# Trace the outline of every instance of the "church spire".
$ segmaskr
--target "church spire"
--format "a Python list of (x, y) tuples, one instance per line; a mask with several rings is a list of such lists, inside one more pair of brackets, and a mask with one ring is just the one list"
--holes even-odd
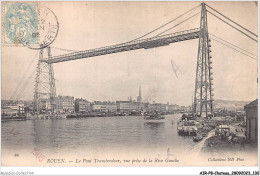
[(141, 86), (139, 86), (139, 96), (137, 98), (137, 102), (142, 102), (141, 90)]

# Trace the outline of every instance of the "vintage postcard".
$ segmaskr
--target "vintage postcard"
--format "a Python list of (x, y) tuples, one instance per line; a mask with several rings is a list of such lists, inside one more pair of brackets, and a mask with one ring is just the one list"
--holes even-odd
[[(1, 166), (258, 166), (258, 1), (242, 2), (227, 1), (223, 2), (140, 2), (115, 2), (19, 1), (2, 1), (1, 6), (1, 22), (2, 26), (1, 49)], [(257, 175), (257, 171), (249, 174)]]

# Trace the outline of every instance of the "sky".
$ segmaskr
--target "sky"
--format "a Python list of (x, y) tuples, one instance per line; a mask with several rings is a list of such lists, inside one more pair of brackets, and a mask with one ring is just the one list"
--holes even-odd
[[(183, 105), (190, 105), (194, 93), (198, 46), (198, 39), (175, 43), (162, 47), (150, 49), (144, 49), (89, 58), (54, 64), (54, 73), (56, 81), (56, 89), (57, 95), (67, 95), (86, 99), (90, 101), (101, 100), (108, 100), (112, 101), (125, 100), (131, 96), (134, 100), (138, 95), (138, 88), (142, 86), (142, 96), (144, 101), (168, 103)], [(41, 2), (40, 5), (46, 6), (54, 12), (59, 22), (59, 31), (57, 37), (51, 45), (53, 55), (65, 54), (69, 52), (53, 48), (59, 48), (78, 51), (96, 48), (126, 42), (139, 37), (168, 22), (199, 4), (199, 2)], [(257, 98), (257, 69), (258, 62), (214, 41), (211, 42), (214, 91), (215, 99), (251, 101)], [(2, 45), (2, 95), (2, 99), (9, 99), (20, 80), (23, 80), (23, 90), (19, 98), (27, 100), (33, 98), (35, 74), (32, 74), (36, 67), (39, 51), (30, 49), (26, 47), (8, 46)], [(207, 2), (207, 4), (257, 34), (258, 18), (257, 12), (258, 8), (254, 2)], [(213, 34), (257, 55), (257, 43), (208, 14), (208, 31)], [(189, 20), (168, 32), (175, 32), (199, 27), (200, 14)], [(171, 59), (175, 62), (182, 72), (176, 77), (171, 66)], [(166, 30), (186, 18), (182, 18), (162, 29)], [(201, 8), (197, 8), (192, 14), (199, 12)], [(160, 31), (148, 36), (152, 37), (160, 32)]]

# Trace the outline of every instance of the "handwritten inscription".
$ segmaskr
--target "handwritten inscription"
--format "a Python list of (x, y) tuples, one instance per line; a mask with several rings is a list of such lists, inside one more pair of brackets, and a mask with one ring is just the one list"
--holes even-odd
[(45, 159), (45, 155), (42, 154), (39, 150), (35, 149), (32, 151), (32, 154), (37, 158), (39, 162), (41, 162)]

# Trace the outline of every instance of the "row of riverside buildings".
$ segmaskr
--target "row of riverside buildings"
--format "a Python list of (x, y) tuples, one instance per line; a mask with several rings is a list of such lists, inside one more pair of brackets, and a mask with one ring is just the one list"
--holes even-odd
[[(58, 113), (74, 112), (79, 113), (86, 113), (95, 111), (110, 112), (124, 112), (135, 111), (154, 110), (168, 112), (173, 111), (179, 109), (179, 105), (173, 105), (158, 103), (154, 103), (152, 104), (148, 103), (144, 103), (142, 100), (141, 86), (139, 86), (139, 95), (137, 96), (137, 100), (131, 100), (133, 99), (129, 96), (127, 101), (117, 101), (113, 102), (109, 101), (98, 101), (90, 102), (85, 99), (79, 98), (81, 99), (78, 98), (74, 100), (74, 97), (70, 96), (58, 96), (55, 98), (54, 105), (54, 110)], [(47, 111), (51, 109), (51, 107), (50, 103), (46, 103), (41, 106), (41, 107)]]
[[(124, 101), (98, 101), (90, 102), (85, 99), (80, 98), (76, 98), (76, 99), (72, 96), (56, 96), (54, 103), (54, 112), (57, 113), (86, 113), (95, 111), (104, 112), (121, 112), (154, 110), (166, 112), (171, 112), (173, 111), (187, 109), (187, 107), (180, 107), (177, 105), (158, 103), (147, 103), (134, 101), (130, 100)], [(24, 103), (23, 101), (11, 101), (2, 101), (2, 109), (5, 109), (6, 113), (8, 108), (11, 111), (18, 111), (18, 109), (24, 111), (25, 107), (28, 111), (33, 109), (33, 102), (28, 102)], [(53, 110), (49, 101), (41, 101), (41, 113), (51, 112)]]
[[(131, 100), (132, 99), (125, 101), (98, 101), (90, 102), (85, 99), (79, 98), (81, 99), (78, 98), (74, 100), (74, 97), (68, 96), (58, 96), (55, 105), (55, 111), (58, 113), (64, 113), (68, 112), (70, 113), (74, 112), (79, 113), (85, 113), (94, 111), (107, 112), (124, 112), (135, 111), (154, 110), (168, 112), (174, 111), (179, 109), (181, 108), (177, 105), (173, 105), (168, 103), (167, 104), (159, 103), (144, 103), (139, 101)], [(46, 111), (51, 110), (51, 106), (47, 106), (49, 107), (44, 108)]]
[[(132, 98), (128, 96), (128, 100), (124, 101), (98, 101), (90, 102), (85, 99), (81, 98), (76, 98), (76, 99), (72, 96), (62, 96), (60, 95), (54, 98), (52, 106), (49, 99), (42, 99), (38, 102), (40, 103), (39, 109), (40, 113), (54, 112), (55, 113), (86, 113), (95, 111), (104, 112), (120, 112), (141, 111), (145, 111), (154, 110), (166, 112), (172, 112), (176, 110), (184, 110), (188, 107), (179, 107), (178, 105), (158, 103), (147, 103), (143, 102), (141, 92), (141, 87), (139, 87), (139, 94), (136, 99), (137, 100), (132, 100)], [(27, 107), (32, 110), (33, 108), (33, 104), (29, 105), (22, 105), (20, 101), (19, 106), (23, 109)], [(18, 104), (15, 102), (7, 102), (3, 106), (12, 108), (13, 104)]]
[(127, 101), (117, 101), (113, 102), (109, 101), (98, 101), (90, 102), (85, 99), (79, 98), (81, 99), (75, 99), (75, 101), (74, 102), (74, 97), (66, 96), (60, 96), (56, 97), (56, 102), (55, 106), (56, 112), (60, 113), (67, 112), (85, 113), (93, 111), (112, 112), (124, 112), (135, 111), (154, 110), (167, 112), (171, 112), (180, 108), (178, 105), (174, 105), (167, 103), (168, 104), (156, 103), (145, 103), (142, 101), (141, 86), (139, 86), (139, 94), (136, 101), (130, 97), (129, 96)]

